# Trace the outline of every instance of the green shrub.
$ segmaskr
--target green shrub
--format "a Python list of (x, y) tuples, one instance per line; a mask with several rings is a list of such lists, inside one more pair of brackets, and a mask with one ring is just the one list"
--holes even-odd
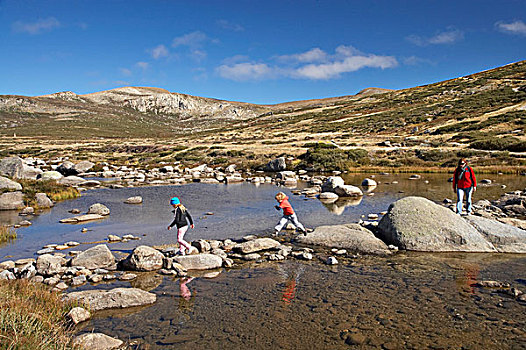
[(522, 152), (526, 151), (526, 142), (522, 141), (515, 137), (505, 137), (499, 138), (495, 137), (493, 138), (489, 138), (472, 142), (469, 147), (473, 149), (492, 150), (497, 150), (504, 151), (504, 150), (516, 152)]

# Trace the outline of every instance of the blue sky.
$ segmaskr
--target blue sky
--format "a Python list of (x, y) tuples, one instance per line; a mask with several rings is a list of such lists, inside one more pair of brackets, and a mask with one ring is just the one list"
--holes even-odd
[(343, 1), (232, 0), (228, 1), (125, 0), (83, 1), (79, 0), (49, 1), (0, 0), (0, 94), (38, 95), (67, 90), (83, 94), (125, 86), (151, 86), (192, 95), (255, 103), (274, 103), (354, 94), (367, 87), (398, 89), (422, 85), (464, 75), (526, 59), (526, 0), (487, 0)]

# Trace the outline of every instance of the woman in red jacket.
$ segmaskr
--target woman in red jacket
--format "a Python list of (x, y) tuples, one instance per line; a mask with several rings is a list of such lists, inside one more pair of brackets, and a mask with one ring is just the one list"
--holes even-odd
[(457, 203), (456, 208), (459, 215), (462, 213), (463, 200), (464, 194), (467, 202), (467, 208), (466, 210), (468, 215), (472, 213), (472, 195), (474, 191), (476, 191), (477, 186), (476, 179), (475, 175), (472, 169), (468, 164), (466, 158), (461, 158), (458, 163), (458, 165), (454, 172), (453, 179), (453, 189), (457, 194)]

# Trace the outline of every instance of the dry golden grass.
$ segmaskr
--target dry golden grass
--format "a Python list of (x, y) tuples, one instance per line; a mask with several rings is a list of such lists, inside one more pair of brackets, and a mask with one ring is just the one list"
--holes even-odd
[(17, 238), (17, 234), (14, 228), (7, 226), (0, 226), (0, 244), (8, 242)]
[(76, 305), (62, 302), (60, 294), (50, 292), (47, 286), (32, 283), (22, 280), (0, 281), (0, 349), (74, 349), (71, 344), (72, 332), (70, 327), (65, 320), (65, 315)]

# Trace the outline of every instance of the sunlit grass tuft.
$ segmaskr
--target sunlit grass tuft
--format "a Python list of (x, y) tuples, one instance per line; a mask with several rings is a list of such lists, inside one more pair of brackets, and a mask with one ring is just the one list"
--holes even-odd
[(4, 225), (0, 226), (0, 244), (6, 243), (16, 239), (17, 235), (16, 231), (13, 227), (7, 226), (2, 226)]
[(65, 315), (76, 305), (72, 303), (63, 303), (60, 294), (50, 292), (47, 286), (36, 284), (23, 280), (14, 280), (12, 281), (0, 281), (0, 349), (74, 349), (71, 345), (72, 333), (70, 326), (66, 322)]

